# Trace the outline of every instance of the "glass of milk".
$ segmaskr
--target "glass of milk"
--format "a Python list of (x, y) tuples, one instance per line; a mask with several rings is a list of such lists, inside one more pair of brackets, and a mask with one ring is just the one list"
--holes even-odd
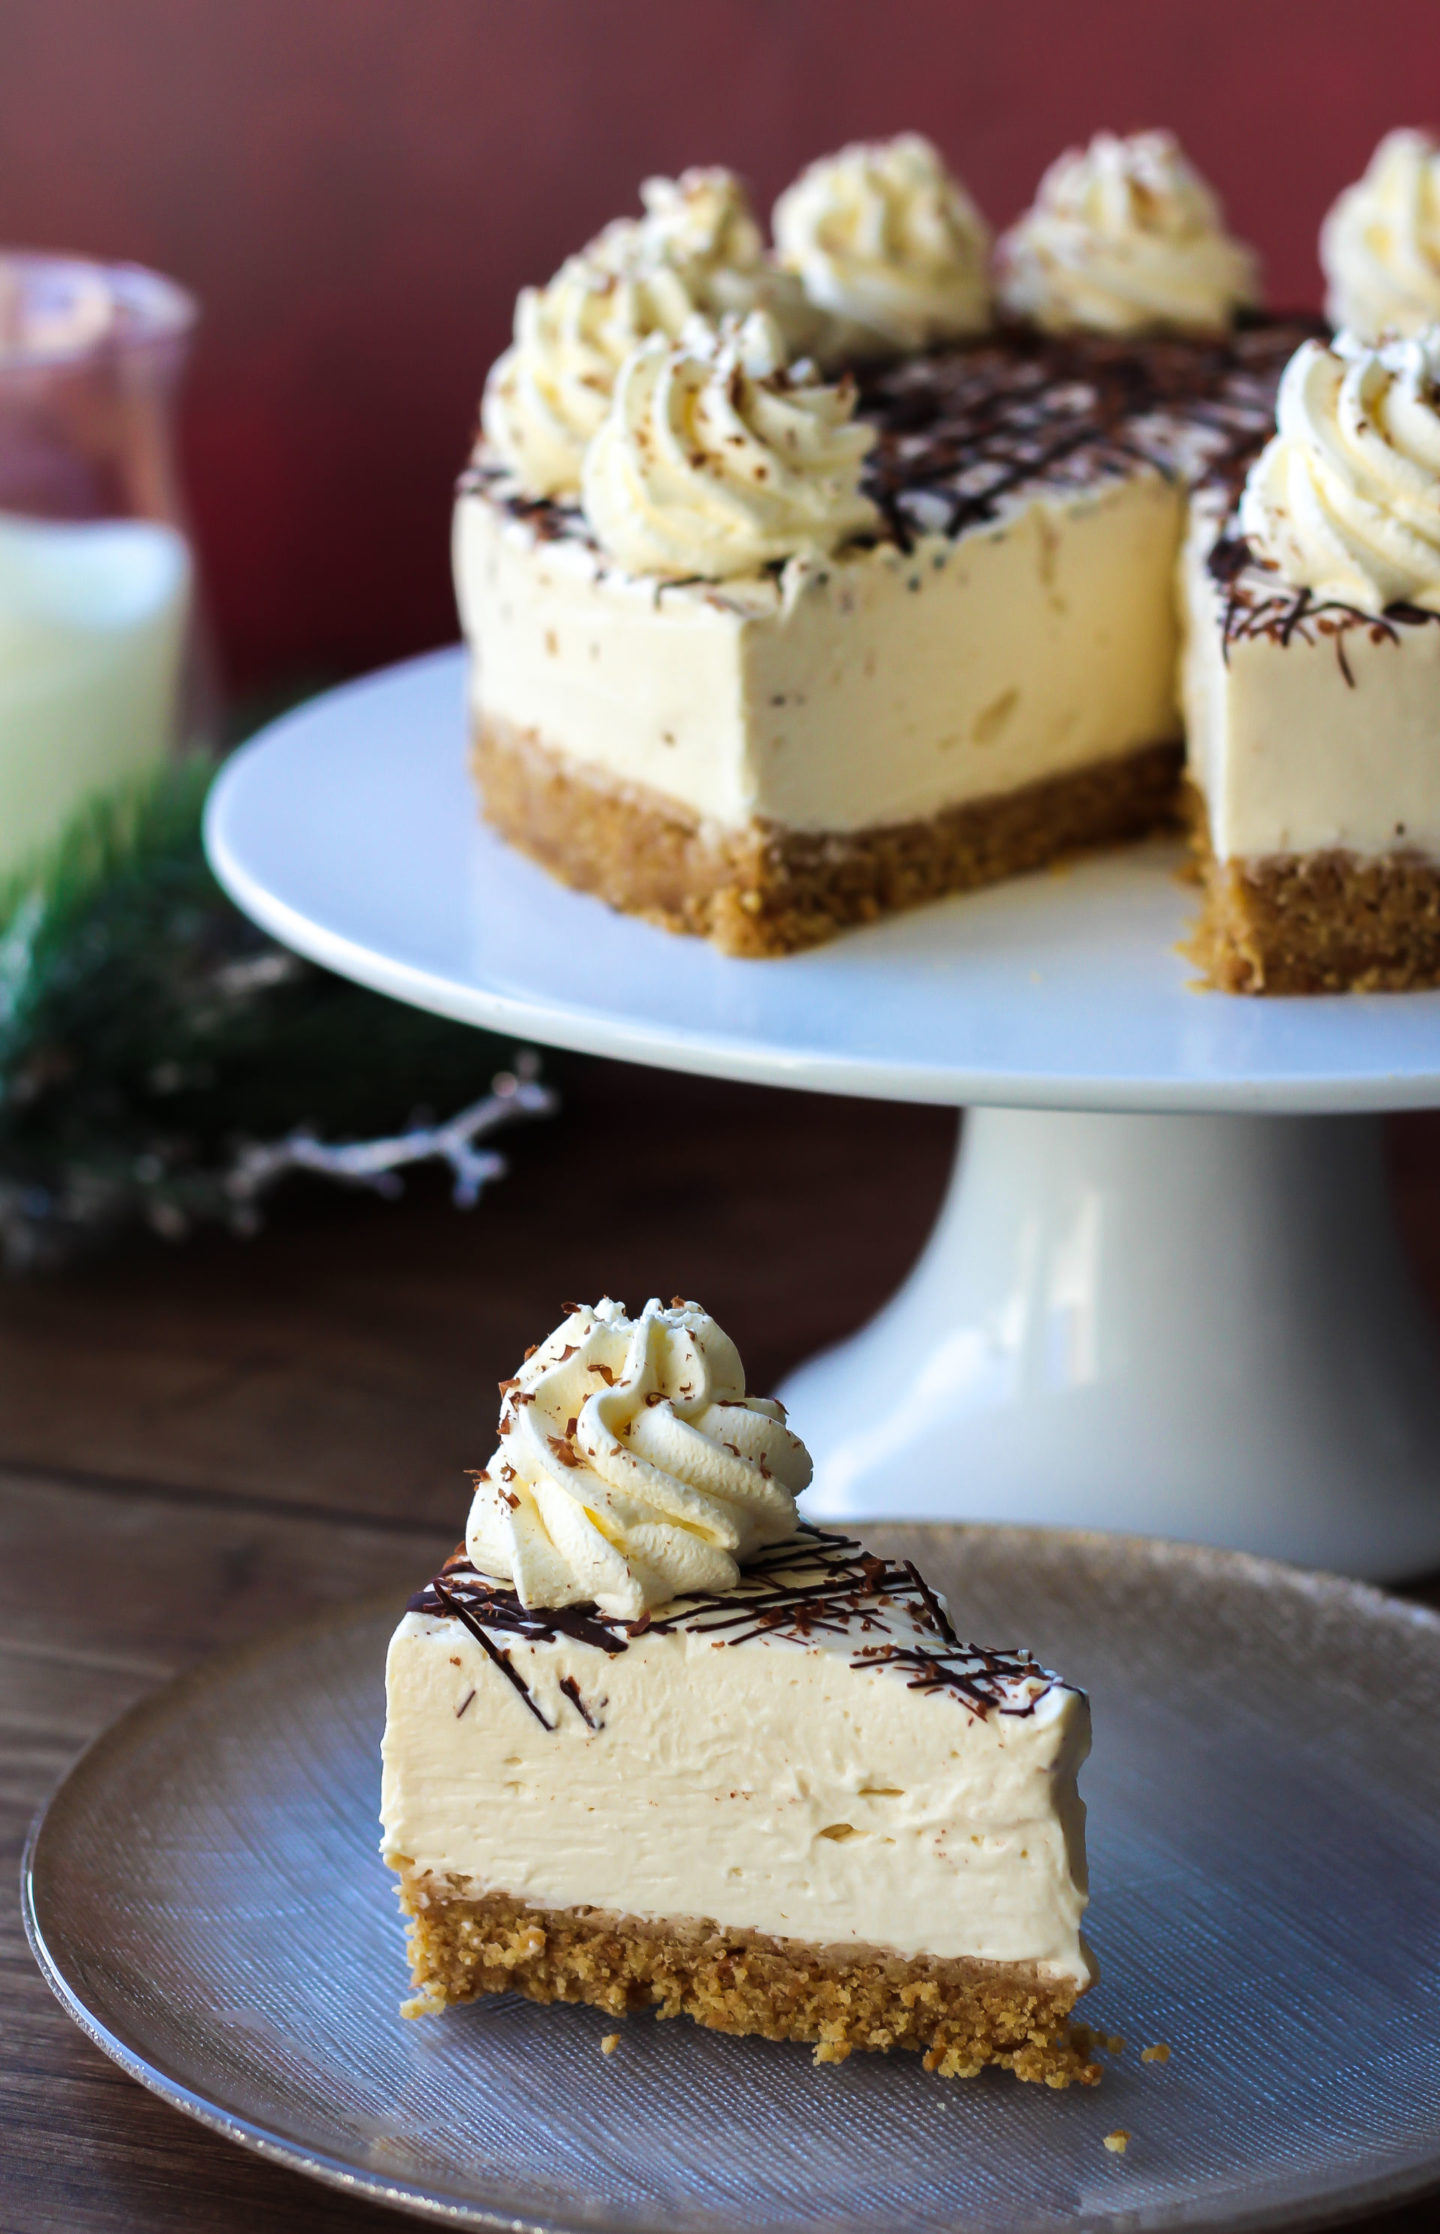
[(173, 436), (173, 401), (195, 317), (194, 300), (171, 281), (140, 268), (0, 251), (0, 885), (41, 850), (85, 798), (119, 786), (195, 739), (198, 717), (193, 558), (183, 516)]

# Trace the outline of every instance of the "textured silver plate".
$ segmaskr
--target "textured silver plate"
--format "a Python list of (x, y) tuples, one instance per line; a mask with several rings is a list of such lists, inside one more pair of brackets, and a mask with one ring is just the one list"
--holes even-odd
[[(1092, 1691), (1097, 1745), (1085, 1778), (1091, 1821), (1092, 1935), (1105, 1969), (1090, 2014), (1129, 2042), (1099, 2089), (1054, 2093), (993, 2074), (972, 2083), (933, 2080), (908, 2056), (815, 2068), (807, 2051), (636, 2019), (607, 2059), (599, 2015), (502, 1998), (410, 2024), (396, 2015), (405, 1984), (395, 1903), (375, 1852), (383, 1649), (393, 1613), (359, 1608), (215, 1663), (131, 1712), (82, 1758), (33, 1834), (25, 1868), (31, 1944), (54, 1989), (83, 2028), (134, 2077), (219, 2131), (338, 2185), (461, 2224), (656, 2234), (925, 2233), (1315, 2225), (1440, 2181), (1440, 1618), (1353, 1586), (1226, 1554), (1133, 1540), (1002, 1529), (869, 1530), (873, 1542), (920, 1556), (950, 1596), (962, 1632), (1032, 1646)], [(1165, 2040), (1170, 2063), (1140, 2065), (1139, 2047)], [(1133, 2135), (1124, 2156), (1101, 2145), (1117, 2126)]]

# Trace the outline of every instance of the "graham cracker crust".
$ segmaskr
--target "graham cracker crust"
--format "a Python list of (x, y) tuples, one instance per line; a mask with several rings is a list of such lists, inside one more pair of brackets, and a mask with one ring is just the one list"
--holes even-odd
[(1188, 817), (1203, 890), (1201, 917), (1185, 949), (1212, 985), (1226, 992), (1263, 995), (1415, 990), (1440, 985), (1440, 865), (1415, 851), (1363, 857), (1340, 849), (1221, 862), (1212, 854), (1206, 805), (1195, 787), (1186, 785)]
[(408, 1947), (416, 1994), (403, 2013), (418, 2016), (486, 1993), (517, 1992), (536, 2002), (583, 2002), (615, 2015), (652, 2006), (661, 2017), (687, 2015), (702, 2025), (736, 2034), (815, 2043), (816, 2062), (842, 2062), (855, 2050), (915, 2049), (940, 2076), (969, 2077), (991, 2063), (1052, 2087), (1099, 2082), (1090, 2029), (1066, 2023), (1078, 1993), (1073, 1980), (1050, 1978), (1031, 1967), (964, 1959), (906, 1958), (877, 1949), (832, 1948), (684, 1919), (656, 1923), (591, 1908), (540, 1909), (499, 1891), (467, 1898), (448, 1884), (401, 1865), (401, 1904), (409, 1918)]
[(1182, 748), (1171, 742), (1153, 744), (1005, 794), (944, 810), (936, 817), (846, 833), (808, 833), (759, 822), (741, 831), (719, 828), (643, 786), (619, 783), (554, 751), (529, 732), (489, 719), (477, 727), (473, 758), (487, 819), (506, 839), (565, 883), (675, 932), (705, 936), (726, 954), (750, 959), (781, 955), (817, 944), (846, 927), (1041, 867), (1076, 852), (1139, 837), (1174, 817)]

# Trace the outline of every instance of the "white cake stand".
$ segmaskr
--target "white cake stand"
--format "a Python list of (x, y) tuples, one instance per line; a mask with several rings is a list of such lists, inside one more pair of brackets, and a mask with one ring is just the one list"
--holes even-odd
[(523, 1038), (680, 1070), (834, 1093), (970, 1107), (952, 1190), (920, 1263), (895, 1299), (858, 1335), (800, 1368), (781, 1391), (817, 1461), (810, 1511), (825, 1517), (967, 1518), (1091, 1525), (1207, 1541), (1387, 1579), (1440, 1564), (1440, 1349), (1401, 1257), (1386, 1201), (1378, 1112), (1440, 1103), (1440, 994), (1254, 1001), (1197, 992), (1176, 947), (1192, 904), (1168, 847), (1145, 847), (922, 910), (782, 962), (733, 962), (564, 891), (482, 828), (466, 776), (462, 655), (448, 650), (330, 693), (269, 728), (226, 765), (209, 802), (207, 841), (216, 872), (239, 905), (284, 943), (354, 979), (419, 1006)]

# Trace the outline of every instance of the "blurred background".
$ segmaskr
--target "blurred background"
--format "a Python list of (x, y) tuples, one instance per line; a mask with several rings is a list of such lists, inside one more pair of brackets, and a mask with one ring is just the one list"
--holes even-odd
[(1272, 302), (1317, 302), (1315, 239), (1322, 212), (1390, 125), (1436, 121), (1440, 25), (1430, 0), (1391, 0), (1380, 20), (1344, 0), (1029, 1), (1007, 8), (965, 0), (710, 0), (705, 8), (631, 0), (124, 0), (2, 0), (0, 240), (154, 264), (198, 293), (204, 315), (187, 393), (184, 453), (224, 679), (240, 695), (352, 671), (453, 636), (445, 524), (449, 488), (468, 443), (483, 371), (506, 341), (514, 295), (612, 216), (633, 207), (640, 177), (702, 161), (732, 164), (765, 208), (800, 164), (846, 138), (918, 127), (935, 138), (997, 226), (1015, 216), (1060, 148), (1100, 127), (1172, 126), (1266, 260)]

